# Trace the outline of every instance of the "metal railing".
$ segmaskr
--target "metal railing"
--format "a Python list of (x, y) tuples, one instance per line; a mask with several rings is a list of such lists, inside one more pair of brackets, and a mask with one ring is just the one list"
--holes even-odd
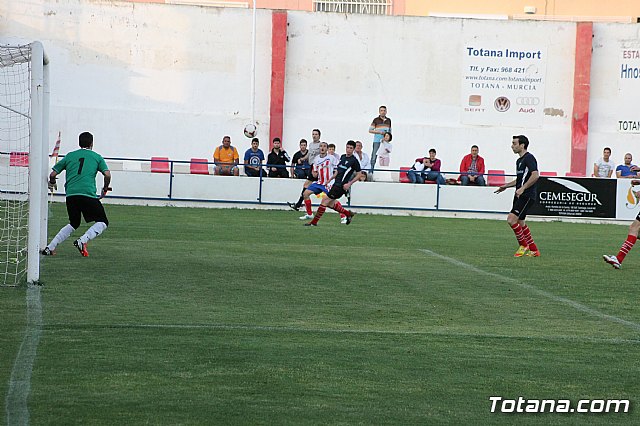
[[(163, 172), (151, 172), (150, 167), (133, 168), (138, 172), (147, 173), (160, 176), (165, 175), (168, 179), (167, 197), (160, 197), (137, 195), (122, 196), (110, 193), (108, 197), (118, 199), (162, 200), (173, 201), (217, 203), (267, 205), (287, 205), (283, 202), (265, 201), (263, 193), (265, 182), (277, 179), (281, 180), (287, 178), (267, 178), (267, 168), (275, 167), (291, 169), (290, 165), (284, 166), (280, 165), (262, 164), (260, 176), (253, 178), (256, 182), (257, 187), (257, 195), (254, 201), (236, 199), (192, 198), (176, 197), (174, 190), (176, 176), (191, 175), (188, 166), (193, 162), (188, 160), (155, 160), (156, 163), (163, 162), (168, 163), (169, 167)], [(412, 207), (399, 207), (359, 205), (355, 206), (361, 208), (396, 210), (414, 210), (418, 211), (439, 210), (446, 211), (446, 208), (441, 207), (440, 197), (441, 187), (445, 185), (437, 181), (428, 181), (436, 190), (434, 208)], [(111, 162), (116, 161), (141, 163), (150, 165), (151, 159), (109, 157), (105, 157), (106, 161)], [(400, 173), (408, 171), (404, 169), (374, 169), (374, 172)], [(456, 177), (461, 173), (458, 171), (440, 171), (443, 177)], [(502, 174), (496, 175), (485, 173), (485, 177), (496, 176), (512, 177), (515, 175)], [(192, 163), (215, 165), (214, 162), (195, 161)], [(352, 206), (351, 197), (347, 196), (347, 206)], [(130, 167), (123, 167), (122, 172), (133, 171)], [(392, 181), (392, 182), (402, 186), (403, 182)], [(245, 164), (238, 164), (238, 168), (243, 168)], [(244, 179), (248, 177), (242, 175), (237, 179)], [(300, 181), (304, 179), (294, 179)], [(182, 169), (182, 172), (176, 171)], [(490, 213), (496, 212), (486, 211)]]

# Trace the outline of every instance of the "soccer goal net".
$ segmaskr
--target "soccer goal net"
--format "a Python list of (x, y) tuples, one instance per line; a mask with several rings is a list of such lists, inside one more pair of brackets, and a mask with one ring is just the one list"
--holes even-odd
[(14, 46), (0, 46), (0, 286), (16, 286), (24, 282), (37, 282), (39, 278), (39, 247), (46, 245), (47, 194), (45, 175), (48, 168), (48, 144), (47, 140), (48, 110), (48, 63), (41, 43), (35, 42), (28, 45)]

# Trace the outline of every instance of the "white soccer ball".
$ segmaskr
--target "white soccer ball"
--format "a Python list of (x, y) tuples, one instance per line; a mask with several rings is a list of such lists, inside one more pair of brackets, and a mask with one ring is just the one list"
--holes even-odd
[(247, 124), (244, 128), (244, 135), (248, 138), (253, 138), (255, 137), (257, 133), (257, 129), (256, 125), (249, 123), (251, 124)]

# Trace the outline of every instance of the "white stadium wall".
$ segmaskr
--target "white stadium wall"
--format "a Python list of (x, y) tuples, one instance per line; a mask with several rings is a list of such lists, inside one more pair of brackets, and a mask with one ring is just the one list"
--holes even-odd
[[(489, 168), (513, 172), (515, 159), (509, 148), (512, 134), (528, 134), (542, 170), (563, 174), (570, 169), (576, 37), (576, 23), (330, 14), (288, 11), (283, 146), (292, 154), (300, 138), (310, 138), (311, 128), (322, 128), (324, 140), (335, 142), (341, 152), (346, 139), (362, 139), (367, 152), (371, 152), (371, 137), (366, 130), (379, 105), (386, 104), (393, 122), (394, 144), (391, 168), (410, 165), (414, 158), (435, 147), (446, 171), (455, 170), (472, 144), (478, 144)], [(62, 131), (62, 154), (75, 148), (78, 133), (88, 129), (96, 135), (96, 150), (108, 157), (145, 158), (161, 156), (184, 160), (193, 157), (210, 157), (224, 134), (229, 134), (241, 153), (250, 146), (241, 129), (251, 119), (251, 10), (179, 5), (71, 0), (4, 1), (0, 22), (4, 42), (42, 40), (51, 61), (51, 95), (50, 139), (52, 148), (58, 132)], [(634, 151), (638, 133), (617, 131), (618, 119), (640, 120), (635, 107), (640, 79), (619, 79), (623, 50), (639, 48), (638, 25), (595, 24), (587, 172), (604, 145), (612, 145), (617, 162), (624, 150)], [(257, 10), (256, 116), (263, 150), (268, 146), (270, 108), (272, 11)], [(493, 102), (499, 95), (510, 99), (511, 109), (501, 112)], [(508, 81), (513, 77), (532, 77), (535, 83), (516, 84)], [(515, 51), (515, 58), (505, 56)]]

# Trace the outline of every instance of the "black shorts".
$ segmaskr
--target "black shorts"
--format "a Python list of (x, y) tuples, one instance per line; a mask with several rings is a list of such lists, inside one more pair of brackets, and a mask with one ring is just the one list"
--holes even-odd
[(530, 207), (534, 204), (535, 200), (531, 198), (524, 195), (519, 196), (521, 197), (514, 197), (512, 210), (509, 212), (517, 216), (519, 220), (524, 220)]
[(80, 226), (82, 215), (84, 218), (85, 222), (103, 222), (108, 226), (108, 220), (104, 208), (99, 199), (80, 195), (66, 197), (66, 205), (70, 224), (76, 229)]
[(344, 186), (340, 185), (334, 184), (331, 188), (328, 194), (328, 197), (334, 200), (336, 200), (340, 198), (348, 192), (342, 187)]

